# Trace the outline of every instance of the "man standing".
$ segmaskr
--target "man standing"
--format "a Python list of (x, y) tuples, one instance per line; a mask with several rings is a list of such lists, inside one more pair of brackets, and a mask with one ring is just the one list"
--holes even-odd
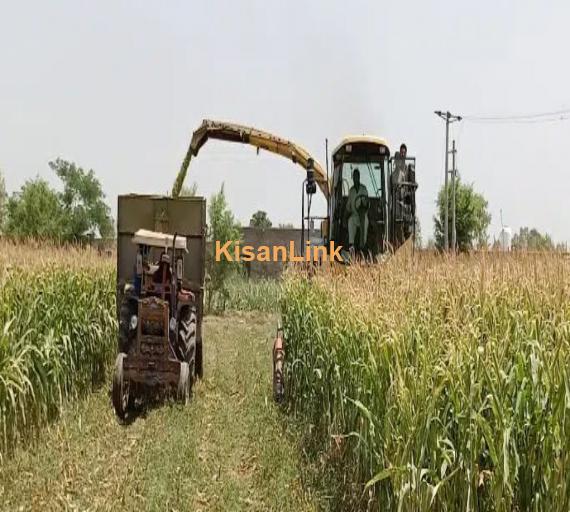
[(407, 149), (406, 145), (403, 142), (400, 147), (400, 151), (394, 155), (395, 168), (392, 174), (392, 186), (396, 189), (404, 182), (408, 181), (406, 165)]
[(349, 247), (353, 249), (355, 242), (356, 234), (359, 229), (358, 248), (362, 249), (366, 246), (368, 226), (368, 212), (369, 204), (368, 193), (366, 187), (360, 183), (360, 173), (358, 169), (354, 169), (352, 175), (353, 185), (349, 191), (347, 206), (349, 241)]
[(415, 189), (412, 184), (415, 182), (415, 173), (412, 164), (407, 164), (406, 160), (407, 156), (407, 147), (403, 142), (400, 147), (400, 151), (394, 155), (394, 167), (391, 178), (392, 194), (394, 221), (395, 238), (401, 243), (411, 235), (413, 230), (414, 216), (413, 197)]

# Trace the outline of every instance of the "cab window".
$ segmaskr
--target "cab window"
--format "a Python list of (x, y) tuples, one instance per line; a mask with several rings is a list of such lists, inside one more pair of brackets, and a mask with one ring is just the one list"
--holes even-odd
[(366, 187), (369, 197), (381, 197), (382, 193), (382, 170), (380, 162), (363, 161), (359, 162), (348, 162), (344, 161), (342, 165), (342, 196), (347, 197), (353, 184), (352, 176), (355, 169), (358, 169), (360, 174), (360, 183)]

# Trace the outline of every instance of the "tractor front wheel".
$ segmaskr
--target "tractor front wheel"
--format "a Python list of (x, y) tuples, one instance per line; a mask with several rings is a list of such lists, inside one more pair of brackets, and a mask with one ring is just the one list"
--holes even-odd
[(112, 394), (112, 399), (114, 408), (117, 415), (120, 420), (124, 420), (127, 416), (128, 412), (129, 398), (129, 383), (124, 376), (124, 359), (127, 357), (125, 353), (119, 353), (116, 360), (113, 379)]

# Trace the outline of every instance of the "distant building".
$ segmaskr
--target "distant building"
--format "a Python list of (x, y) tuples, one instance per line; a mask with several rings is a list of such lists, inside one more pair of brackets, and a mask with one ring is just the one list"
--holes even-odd
[[(252, 245), (255, 249), (263, 245), (271, 247), (281, 245), (288, 246), (292, 240), (297, 248), (300, 246), (301, 238), (301, 229), (297, 228), (274, 228), (262, 229), (250, 227), (242, 227), (242, 245)], [(253, 277), (275, 277), (281, 274), (285, 265), (280, 262), (263, 262), (253, 261), (244, 263), (248, 276)]]

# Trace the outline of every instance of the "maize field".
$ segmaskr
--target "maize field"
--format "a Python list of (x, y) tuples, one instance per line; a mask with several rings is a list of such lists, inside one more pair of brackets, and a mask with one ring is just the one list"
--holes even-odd
[(417, 511), (477, 511), (570, 510), (570, 260), (561, 255), (482, 255), (447, 258), (424, 255), (405, 261), (394, 258), (382, 266), (322, 269), (310, 280), (296, 272), (287, 277), (281, 303), (286, 342), (286, 391), (289, 407), (308, 427), (309, 448), (320, 454), (323, 466), (336, 468), (341, 509)]
[(281, 295), (281, 280), (274, 278), (262, 278), (252, 279), (244, 277), (238, 275), (231, 278), (228, 283), (229, 301), (229, 309), (232, 311), (254, 311), (273, 312), (278, 309)]
[(38, 243), (14, 244), (4, 241), (0, 245), (0, 456), (13, 448), (17, 442), (37, 431), (37, 427), (56, 417), (67, 400), (92, 389), (93, 384), (102, 382), (109, 362), (114, 358), (116, 345), (115, 292), (114, 260), (100, 257), (92, 250), (72, 248), (58, 248)]
[[(412, 259), (394, 257), (380, 266), (323, 267), (309, 278), (299, 270), (291, 269), (282, 281), (248, 281), (238, 277), (228, 283), (230, 310), (273, 310), (280, 301), (286, 344), (286, 405), (306, 434), (302, 444), (323, 473), (332, 477), (330, 506), (341, 510), (448, 511), (566, 511), (570, 509), (570, 259), (555, 254), (515, 255), (485, 254), (447, 258), (421, 254)], [(45, 424), (58, 417), (67, 401), (91, 391), (94, 385), (103, 382), (116, 352), (115, 285), (114, 259), (100, 257), (92, 250), (0, 242), (0, 459), (22, 441), (30, 438)], [(95, 421), (106, 414), (114, 421), (105, 391)], [(259, 427), (277, 436), (283, 435), (276, 425)]]

